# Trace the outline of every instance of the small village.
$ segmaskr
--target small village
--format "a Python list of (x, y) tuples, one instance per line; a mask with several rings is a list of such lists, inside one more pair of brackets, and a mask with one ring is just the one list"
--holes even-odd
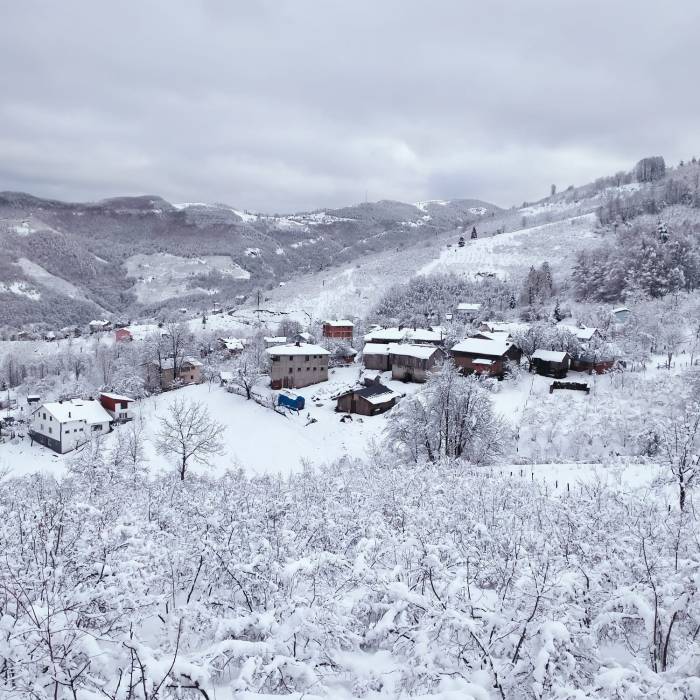
[[(86, 352), (88, 343), (136, 358), (137, 391), (125, 393), (120, 376), (112, 376), (110, 383), (78, 395), (43, 396), (28, 376), (20, 388), (4, 386), (0, 392), (0, 461), (4, 444), (52, 451), (63, 456), (107, 435), (140, 414), (140, 405), (163, 395), (206, 384), (208, 402), (213, 389), (253, 400), (246, 410), (264, 410), (312, 431), (319, 422), (347, 427), (339, 434), (336, 428), (323, 438), (326, 449), (335, 440), (341, 455), (349, 442), (365, 442), (380, 438), (385, 426), (378, 417), (392, 410), (407, 394), (416, 394), (444, 362), (451, 362), (463, 376), (472, 376), (491, 387), (497, 404), (507, 414), (517, 414), (517, 401), (526, 401), (524, 376), (531, 378), (529, 392), (533, 391), (535, 376), (542, 391), (588, 395), (596, 378), (622, 371), (626, 363), (596, 328), (565, 321), (550, 324), (547, 336), (524, 321), (484, 321), (480, 303), (459, 303), (440, 325), (425, 326), (365, 327), (362, 320), (328, 319), (305, 328), (299, 322), (235, 328), (236, 335), (217, 335), (212, 329), (205, 338), (197, 318), (154, 325), (115, 323), (105, 320), (93, 320), (81, 334), (75, 327), (32, 341), (21, 335), (5, 344), (6, 349), (32, 344), (46, 350), (63, 343)], [(611, 309), (612, 327), (621, 327), (631, 314), (628, 308)], [(243, 434), (236, 436), (237, 426), (234, 420), (230, 426), (232, 444), (260, 437)], [(208, 318), (217, 318), (222, 309), (214, 307)], [(366, 329), (358, 334), (356, 326)]]

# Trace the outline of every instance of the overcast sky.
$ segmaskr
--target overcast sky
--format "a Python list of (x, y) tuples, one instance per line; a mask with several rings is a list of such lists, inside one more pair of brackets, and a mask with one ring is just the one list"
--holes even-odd
[(614, 2), (414, 0), (236, 0), (97, 2), (23, 0), (4, 4), (0, 16), (0, 188), (78, 201), (122, 194), (157, 193), (172, 201), (224, 202), (244, 208), (272, 212), (335, 206), (370, 199), (482, 198), (504, 206), (545, 196), (552, 182), (562, 188), (631, 167), (643, 155), (663, 154), (669, 163), (700, 153), (700, 93), (698, 89), (700, 2), (694, 0)]

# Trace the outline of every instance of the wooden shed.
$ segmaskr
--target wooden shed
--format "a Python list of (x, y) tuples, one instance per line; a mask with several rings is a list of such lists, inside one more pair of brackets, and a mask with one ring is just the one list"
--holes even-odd
[(557, 378), (563, 378), (567, 375), (571, 360), (570, 355), (566, 352), (537, 349), (531, 357), (531, 366), (537, 374)]
[(365, 385), (354, 388), (341, 394), (336, 397), (337, 402), (336, 411), (346, 413), (353, 413), (366, 416), (376, 415), (385, 412), (394, 406), (400, 395), (384, 385), (377, 378), (373, 380), (366, 380)]

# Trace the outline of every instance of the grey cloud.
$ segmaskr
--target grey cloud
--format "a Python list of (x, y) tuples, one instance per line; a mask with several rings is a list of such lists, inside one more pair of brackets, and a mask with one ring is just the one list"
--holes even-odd
[(27, 1), (4, 7), (0, 33), (0, 187), (71, 199), (95, 198), (124, 193), (157, 193), (175, 201), (224, 201), (246, 208), (274, 211), (344, 205), (365, 197), (410, 200), (439, 197), (480, 197), (504, 205), (544, 196), (551, 182), (564, 186), (630, 167), (640, 156), (661, 152), (671, 161), (692, 156), (700, 140), (700, 98), (691, 78), (699, 67), (694, 37), (700, 20), (699, 3), (683, 0), (662, 7), (657, 3), (560, 3), (549, 1), (473, 3), (456, 0), (357, 2), (285, 0), (248, 3), (207, 0), (100, 4), (75, 0), (58, 3)]

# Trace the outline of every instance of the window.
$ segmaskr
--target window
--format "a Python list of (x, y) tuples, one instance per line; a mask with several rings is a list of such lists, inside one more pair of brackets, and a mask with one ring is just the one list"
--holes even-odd
[(288, 372), (291, 374), (293, 373), (293, 368), (289, 368)]
[(48, 433), (51, 434), (52, 434), (52, 429), (50, 426), (48, 429)]
[(272, 362), (278, 362), (280, 361), (280, 357), (278, 356), (272, 356)]
[(95, 424), (97, 425), (93, 425), (92, 428), (93, 431), (100, 431), (102, 428), (103, 427), (99, 424)]
[(305, 360), (307, 363), (310, 359), (310, 356), (306, 355), (308, 356), (305, 356)]
[(301, 372), (302, 370), (301, 366), (300, 368), (299, 366), (297, 369), (297, 372)]
[(306, 371), (310, 371), (311, 369), (311, 367), (307, 366), (306, 369)]
[(317, 372), (317, 368), (315, 365), (313, 368), (314, 373), (316, 370)]
[(43, 419), (46, 420), (47, 416), (45, 412), (43, 414)]

